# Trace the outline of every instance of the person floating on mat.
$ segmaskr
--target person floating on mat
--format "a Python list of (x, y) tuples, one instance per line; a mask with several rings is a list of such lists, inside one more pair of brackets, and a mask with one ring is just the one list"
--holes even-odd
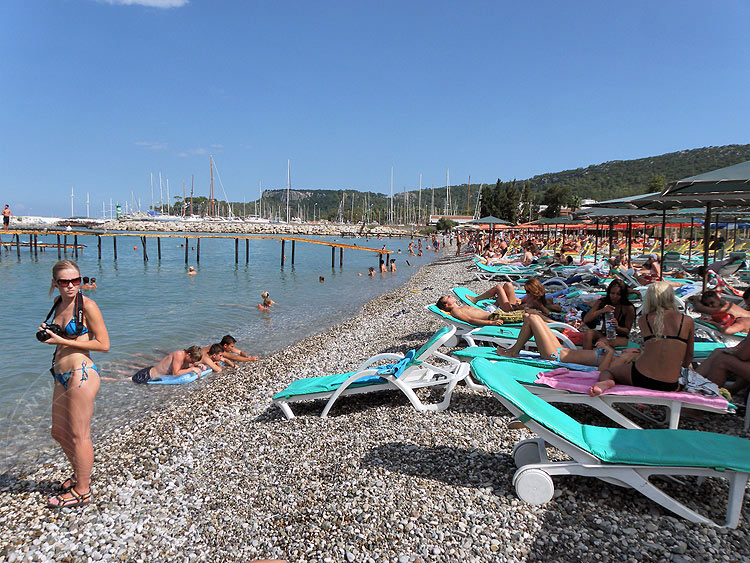
[(496, 348), (498, 355), (508, 357), (518, 357), (520, 352), (531, 338), (534, 338), (539, 353), (543, 359), (561, 362), (572, 363), (599, 367), (600, 370), (630, 362), (640, 353), (640, 349), (634, 348), (618, 353), (603, 340), (598, 341), (596, 350), (584, 350), (567, 348), (559, 341), (542, 317), (538, 314), (528, 314), (524, 315), (524, 322), (516, 342), (509, 348), (505, 349), (501, 347)]
[(201, 349), (202, 354), (201, 363), (205, 364), (215, 372), (219, 373), (223, 371), (222, 364), (229, 368), (234, 368), (236, 364), (224, 357), (224, 351), (223, 346), (219, 343), (215, 343)]
[(612, 346), (626, 346), (629, 340), (629, 336), (636, 314), (635, 307), (628, 301), (628, 292), (626, 284), (618, 279), (614, 279), (608, 286), (606, 295), (597, 301), (584, 316), (583, 320), (588, 326), (590, 330), (584, 331), (582, 344), (584, 349), (591, 350), (595, 344), (602, 339), (606, 339), (605, 335), (606, 331), (604, 317), (607, 312), (612, 312), (614, 316), (613, 320), (617, 336), (613, 341), (608, 343)]
[(203, 357), (203, 353), (200, 347), (196, 346), (191, 346), (183, 350), (178, 350), (169, 354), (153, 366), (143, 368), (135, 373), (131, 378), (134, 383), (140, 384), (144, 384), (152, 380), (176, 377), (192, 372), (200, 375), (207, 366), (199, 363)]
[(671, 392), (680, 390), (679, 378), (682, 367), (689, 367), (693, 359), (694, 345), (694, 323), (692, 318), (677, 311), (674, 289), (667, 282), (656, 282), (649, 286), (644, 299), (639, 326), (643, 339), (643, 352), (634, 363), (601, 370), (599, 381), (590, 388), (590, 395), (597, 396), (617, 384), (622, 384), (660, 391)]

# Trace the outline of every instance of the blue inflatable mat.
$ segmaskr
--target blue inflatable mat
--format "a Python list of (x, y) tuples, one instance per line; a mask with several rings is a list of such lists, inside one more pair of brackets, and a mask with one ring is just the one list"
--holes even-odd
[(158, 385), (176, 385), (190, 383), (195, 381), (200, 378), (205, 377), (214, 372), (210, 369), (209, 369), (203, 371), (200, 375), (193, 372), (186, 373), (176, 377), (168, 376), (164, 376), (164, 379), (157, 378), (148, 381), (147, 384)]

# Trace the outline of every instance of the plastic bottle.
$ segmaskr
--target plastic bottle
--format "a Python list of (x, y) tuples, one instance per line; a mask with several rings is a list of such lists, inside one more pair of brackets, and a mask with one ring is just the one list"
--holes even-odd
[(614, 313), (608, 310), (605, 314), (606, 337), (609, 341), (616, 339), (617, 335), (614, 322)]

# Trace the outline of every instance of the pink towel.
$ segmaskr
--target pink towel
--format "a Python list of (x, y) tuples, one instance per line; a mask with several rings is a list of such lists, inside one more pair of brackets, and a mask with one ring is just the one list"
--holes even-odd
[[(618, 384), (603, 393), (626, 396), (637, 396), (661, 398), (668, 400), (675, 400), (724, 410), (728, 409), (728, 401), (722, 397), (711, 397), (694, 393), (682, 392), (664, 392), (631, 386)], [(588, 394), (591, 386), (598, 381), (599, 371), (585, 372), (572, 371), (566, 368), (559, 368), (554, 370), (539, 373), (535, 382), (553, 388)]]

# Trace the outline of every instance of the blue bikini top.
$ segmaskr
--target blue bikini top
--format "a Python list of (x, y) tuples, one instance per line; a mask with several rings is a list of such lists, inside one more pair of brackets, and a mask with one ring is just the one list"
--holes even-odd
[[(84, 317), (83, 300), (82, 293), (79, 291), (75, 298), (74, 313), (71, 319), (64, 329), (65, 333), (71, 337), (74, 338), (89, 332), (83, 321)], [(55, 301), (44, 322), (46, 323), (53, 316), (58, 305), (63, 301), (59, 296)]]
[(75, 318), (72, 318), (66, 326), (65, 329), (66, 334), (73, 336), (79, 336), (88, 333), (88, 330), (84, 324), (79, 331)]

